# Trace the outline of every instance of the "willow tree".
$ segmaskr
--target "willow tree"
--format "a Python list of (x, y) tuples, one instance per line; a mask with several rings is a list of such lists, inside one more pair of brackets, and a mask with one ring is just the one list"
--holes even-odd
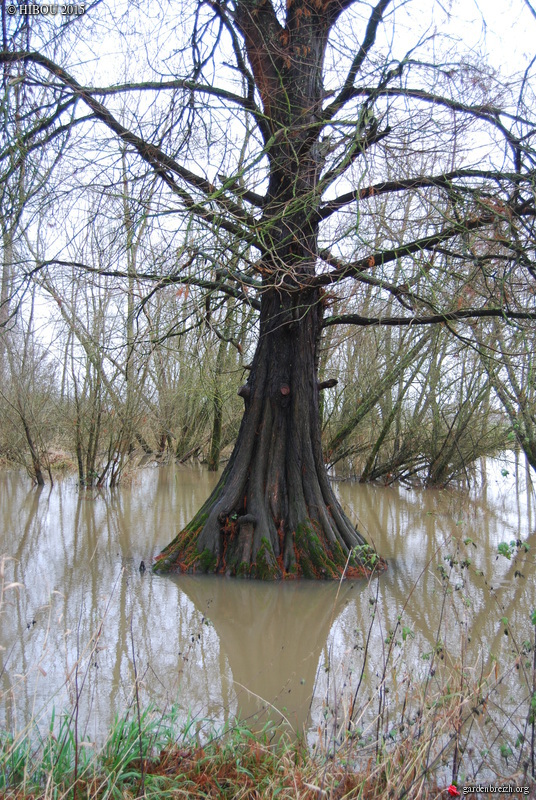
[[(444, 324), (459, 338), (473, 318), (534, 319), (534, 301), (515, 290), (532, 279), (525, 259), (534, 213), (530, 81), (525, 80), (515, 95), (479, 63), (453, 59), (439, 43), (417, 33), (408, 53), (398, 44), (399, 18), (407, 3), (381, 0), (371, 6), (352, 0), (203, 0), (187, 5), (169, 4), (167, 21), (159, 20), (161, 35), (147, 60), (148, 78), (105, 87), (88, 85), (83, 66), (69, 67), (70, 54), (59, 60), (44, 46), (39, 51), (4, 48), (2, 59), (6, 69), (24, 63), (25, 79), (49, 86), (50, 103), (37, 119), (30, 111), (18, 143), (26, 148), (45, 146), (75, 127), (85, 139), (104, 126), (127, 149), (133, 165), (148, 167), (162, 179), (162, 212), (175, 214), (188, 242), (157, 270), (138, 270), (137, 281), (160, 286), (187, 284), (198, 292), (208, 319), (212, 305), (232, 296), (258, 311), (255, 352), (244, 368), (248, 376), (240, 391), (245, 411), (234, 450), (214, 492), (193, 519), (156, 559), (155, 570), (202, 571), (259, 577), (356, 575), (382, 564), (343, 511), (332, 490), (322, 457), (318, 395), (333, 382), (318, 380), (318, 360), (322, 329), (331, 325), (401, 325)], [(178, 78), (179, 49), (168, 45), (189, 24), (190, 48), (181, 50), (182, 77)], [(360, 314), (359, 295), (361, 286), (374, 290), (373, 315)], [(119, 267), (100, 271), (124, 280), (128, 273)], [(422, 26), (423, 9), (416, 6), (415, 26)], [(84, 20), (75, 20), (82, 43)], [(87, 18), (101, 11), (98, 2)], [(52, 258), (39, 266), (51, 268)]]

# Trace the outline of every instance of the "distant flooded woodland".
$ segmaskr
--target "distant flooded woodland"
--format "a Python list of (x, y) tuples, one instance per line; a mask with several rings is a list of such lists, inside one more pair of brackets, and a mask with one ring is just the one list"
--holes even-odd
[[(0, 636), (1, 728), (18, 731), (31, 719), (48, 726), (52, 707), (67, 714), (78, 703), (82, 735), (98, 740), (115, 716), (133, 704), (134, 660), (144, 703), (166, 711), (176, 704), (179, 720), (193, 720), (200, 736), (212, 726), (240, 717), (261, 726), (269, 715), (298, 732), (305, 727), (311, 737), (326, 720), (334, 729), (354, 702), (353, 714), (365, 736), (382, 702), (394, 721), (409, 686), (416, 681), (435, 681), (435, 675), (461, 659), (476, 680), (487, 674), (501, 676), (502, 711), (511, 714), (509, 725), (523, 729), (530, 692), (525, 669), (533, 635), (530, 614), (536, 603), (533, 554), (536, 549), (534, 492), (524, 463), (510, 455), (506, 460), (487, 461), (473, 490), (422, 490), (338, 482), (335, 489), (346, 510), (389, 564), (380, 578), (339, 582), (288, 581), (264, 582), (191, 575), (163, 577), (139, 569), (142, 559), (148, 568), (154, 556), (185, 525), (213, 487), (217, 477), (204, 469), (171, 465), (142, 469), (116, 490), (83, 491), (69, 478), (38, 491), (17, 471), (0, 474), (0, 528), (4, 555), (4, 585), (13, 580), (21, 585), (4, 591)], [(407, 719), (419, 709), (406, 709)]]

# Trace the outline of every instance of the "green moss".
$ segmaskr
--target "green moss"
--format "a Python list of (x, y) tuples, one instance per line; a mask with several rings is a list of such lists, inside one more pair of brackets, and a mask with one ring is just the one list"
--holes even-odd
[(208, 512), (199, 512), (188, 524), (159, 555), (154, 563), (152, 568), (155, 573), (164, 573), (176, 571), (184, 571), (182, 565), (193, 565), (199, 554), (197, 552), (197, 543), (199, 535), (208, 517)]
[[(338, 542), (331, 547), (326, 545), (311, 520), (307, 519), (298, 526), (294, 534), (294, 551), (296, 561), (285, 574), (281, 559), (276, 559), (272, 545), (268, 538), (263, 537), (253, 565), (243, 560), (243, 553), (237, 536), (231, 531), (226, 537), (225, 559), (219, 569), (239, 577), (252, 577), (262, 580), (275, 580), (286, 574), (311, 579), (336, 579), (341, 576), (347, 562), (347, 556)], [(209, 516), (206, 505), (160, 554), (152, 568), (157, 573), (198, 571), (213, 574), (218, 568), (218, 557), (209, 549), (198, 552), (197, 545), (200, 534)], [(371, 547), (365, 544), (354, 548), (348, 560), (347, 577), (354, 577), (380, 569), (384, 564)]]
[(247, 562), (241, 562), (236, 570), (236, 576), (241, 577), (249, 577), (250, 571), (250, 564)]
[(255, 565), (255, 577), (264, 580), (273, 580), (281, 576), (280, 574), (271, 543), (264, 536), (261, 540), (261, 544), (257, 553)]
[(216, 555), (211, 551), (207, 548), (199, 554), (197, 558), (197, 563), (202, 571), (206, 573), (214, 572), (216, 568), (218, 559)]
[(164, 548), (155, 561), (152, 568), (155, 573), (164, 573), (178, 571), (189, 571), (195, 567), (196, 562), (200, 555), (197, 549), (197, 544), (200, 533), (205, 525), (215, 503), (223, 491), (224, 485), (223, 475), (218, 484), (208, 499), (189, 523), (179, 533), (168, 546)]
[(183, 532), (191, 532), (197, 537), (204, 526), (209, 516), (209, 512), (199, 512), (183, 530)]
[(325, 578), (337, 578), (340, 574), (344, 563), (339, 570), (329, 557), (310, 521), (298, 525), (294, 535), (296, 555), (298, 567), (303, 577), (312, 579)]

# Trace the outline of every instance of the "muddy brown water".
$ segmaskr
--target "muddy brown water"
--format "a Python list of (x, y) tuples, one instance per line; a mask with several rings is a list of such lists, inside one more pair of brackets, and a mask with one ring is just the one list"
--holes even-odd
[[(165, 466), (143, 469), (116, 491), (80, 492), (71, 478), (39, 491), (30, 487), (26, 476), (12, 472), (0, 474), (0, 552), (7, 556), (4, 581), (22, 584), (4, 591), (0, 622), (0, 729), (20, 730), (31, 720), (46, 726), (52, 711), (69, 713), (78, 701), (82, 735), (99, 740), (116, 715), (132, 705), (135, 657), (142, 702), (163, 709), (178, 708), (178, 718), (199, 730), (241, 717), (262, 722), (268, 712), (294, 729), (318, 730), (326, 721), (342, 721), (358, 685), (357, 717), (363, 726), (382, 694), (393, 719), (407, 688), (430, 676), (431, 659), (447, 668), (460, 660), (477, 675), (504, 671), (504, 702), (517, 712), (520, 726), (526, 717), (527, 677), (515, 662), (525, 642), (535, 639), (529, 615), (536, 606), (534, 559), (536, 549), (534, 492), (523, 462), (510, 457), (487, 464), (477, 487), (471, 490), (414, 490), (336, 483), (343, 506), (390, 564), (380, 579), (335, 583), (304, 582), (267, 583), (198, 576), (163, 577), (138, 571), (142, 559), (147, 564), (190, 518), (214, 485), (215, 476), (200, 468)], [(499, 544), (515, 542), (510, 559), (498, 552)]]

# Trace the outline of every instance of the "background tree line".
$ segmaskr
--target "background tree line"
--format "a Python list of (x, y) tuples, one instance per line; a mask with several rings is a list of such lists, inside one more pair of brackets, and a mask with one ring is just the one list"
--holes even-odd
[[(18, 312), (4, 328), (0, 398), (0, 455), (8, 463), (24, 466), (37, 484), (52, 478), (51, 467), (63, 464), (77, 469), (81, 487), (116, 485), (125, 469), (157, 459), (200, 460), (214, 470), (228, 456), (240, 423), (243, 401), (236, 395), (244, 381), (255, 338), (254, 313), (232, 298), (213, 308), (205, 296), (186, 286), (171, 286), (147, 296), (145, 287), (115, 279), (95, 280), (76, 272), (67, 277), (62, 270), (61, 279), (40, 273)], [(531, 367), (531, 331), (516, 323), (506, 339), (496, 325), (475, 325), (475, 343), (453, 338), (445, 326), (418, 328), (371, 327), (357, 331), (351, 326), (327, 327), (321, 350), (321, 378), (334, 385), (324, 392), (322, 410), (324, 457), (336, 475), (386, 483), (403, 480), (437, 487), (470, 476), (477, 460), (520, 444), (531, 461), (536, 408)], [(371, 310), (366, 298), (354, 306), (361, 312)], [(501, 349), (502, 365), (494, 356), (491, 344)], [(488, 336), (487, 346), (478, 347), (478, 337)]]

